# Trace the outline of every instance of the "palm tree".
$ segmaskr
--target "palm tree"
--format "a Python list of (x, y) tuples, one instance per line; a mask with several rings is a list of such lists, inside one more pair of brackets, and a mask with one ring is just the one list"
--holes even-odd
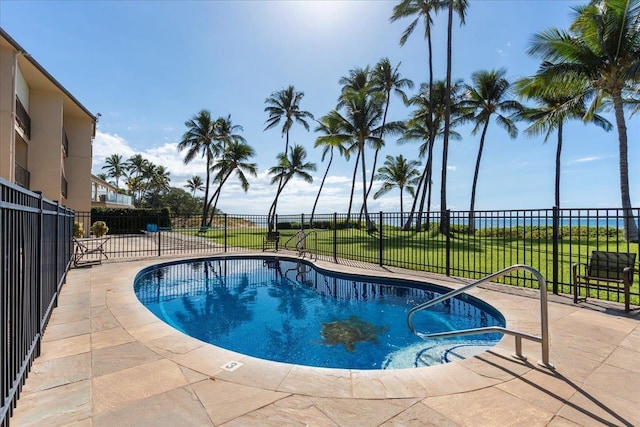
[(196, 191), (203, 191), (204, 189), (204, 184), (200, 176), (194, 175), (193, 177), (188, 180), (186, 185), (183, 186), (188, 189), (192, 192), (192, 197), (196, 197), (195, 196)]
[(503, 113), (515, 114), (521, 112), (523, 107), (517, 100), (506, 99), (509, 94), (510, 82), (504, 77), (506, 73), (505, 69), (486, 71), (479, 71), (472, 74), (472, 85), (464, 85), (466, 91), (464, 105), (475, 113), (473, 119), (475, 126), (472, 131), (472, 136), (482, 129), (474, 173), (469, 213), (469, 234), (475, 233), (474, 213), (476, 189), (482, 155), (487, 131), (491, 118), (495, 115), (497, 124), (504, 128), (512, 139), (517, 137), (518, 131), (513, 120)]
[(201, 228), (205, 227), (209, 205), (208, 200), (208, 196), (211, 182), (210, 177), (210, 170), (214, 159), (219, 153), (219, 148), (215, 140), (214, 122), (209, 111), (204, 109), (184, 123), (187, 129), (178, 146), (178, 151), (187, 150), (184, 160), (186, 165), (199, 155), (206, 159), (206, 169), (205, 188)]
[[(371, 75), (371, 89), (385, 94), (385, 104), (383, 117), (382, 121), (381, 132), (385, 127), (388, 110), (390, 102), (390, 96), (392, 91), (399, 96), (404, 100), (408, 98), (403, 90), (405, 88), (412, 89), (414, 84), (411, 80), (402, 77), (398, 70), (400, 63), (393, 68), (388, 58), (384, 58), (374, 68)], [(375, 147), (374, 159), (373, 161), (371, 177), (367, 191), (367, 198), (371, 190), (373, 183), (379, 151), (384, 145), (383, 135), (381, 134), (381, 139), (382, 145)]]
[(365, 154), (365, 143), (376, 145), (381, 140), (380, 136), (383, 131), (393, 134), (400, 133), (405, 126), (400, 122), (387, 123), (383, 129), (379, 126), (383, 113), (384, 95), (378, 92), (368, 93), (366, 89), (354, 90), (349, 89), (343, 93), (342, 97), (344, 104), (345, 116), (336, 111), (332, 112), (338, 122), (341, 133), (345, 139), (349, 139), (355, 141), (361, 165), (363, 192), (363, 213), (365, 217), (367, 231), (373, 231), (375, 227), (369, 217), (367, 205), (367, 184)]
[(277, 156), (278, 161), (278, 165), (269, 169), (269, 173), (273, 176), (271, 180), (271, 184), (278, 182), (278, 188), (273, 202), (269, 210), (268, 223), (269, 231), (273, 231), (278, 199), (287, 183), (294, 177), (298, 177), (309, 183), (313, 182), (313, 178), (308, 171), (315, 171), (317, 166), (313, 163), (305, 162), (306, 156), (306, 151), (301, 145), (294, 145), (291, 150), (289, 157), (285, 152), (281, 153)]
[(448, 158), (448, 150), (451, 122), (451, 99), (452, 87), (451, 80), (452, 68), (451, 64), (452, 60), (452, 43), (453, 11), (456, 10), (462, 25), (465, 21), (465, 16), (468, 5), (468, 0), (448, 0), (447, 37), (446, 83), (446, 89), (444, 127), (443, 154), (442, 158), (441, 181), (441, 200), (440, 207), (442, 220), (440, 227), (442, 233), (449, 234), (449, 226), (446, 193)]
[(157, 208), (157, 202), (160, 195), (169, 191), (170, 187), (170, 172), (166, 170), (166, 167), (159, 165), (150, 164), (148, 171), (148, 179), (145, 191), (145, 196), (149, 204), (153, 208)]
[(356, 91), (363, 90), (367, 91), (371, 90), (371, 71), (369, 66), (363, 67), (356, 67), (350, 70), (348, 75), (340, 78), (338, 83), (342, 85), (341, 93), (338, 99), (337, 109), (341, 108), (345, 105), (344, 100), (344, 94), (350, 91)]
[(118, 154), (112, 154), (105, 159), (106, 165), (101, 168), (107, 170), (107, 176), (115, 178), (115, 185), (118, 190), (119, 188), (119, 178), (125, 175), (126, 170), (122, 155)]
[(585, 96), (592, 101), (587, 114), (594, 114), (598, 106), (606, 103), (613, 106), (618, 134), (621, 204), (625, 212), (624, 231), (626, 240), (634, 242), (639, 240), (638, 229), (631, 207), (628, 170), (628, 143), (624, 111), (626, 94), (636, 95), (632, 91), (637, 89), (640, 76), (640, 0), (593, 0), (587, 4), (574, 7), (575, 19), (568, 31), (551, 28), (534, 36), (528, 53), (540, 57), (544, 62), (537, 75), (548, 80), (577, 80), (586, 85)]
[[(441, 193), (441, 209), (443, 213), (446, 209), (446, 171), (450, 125), (450, 110), (447, 106), (450, 102), (451, 78), (451, 55), (453, 11), (456, 10), (463, 25), (468, 4), (468, 0), (403, 0), (394, 7), (391, 22), (408, 17), (415, 17), (411, 23), (405, 30), (400, 40), (400, 45), (403, 46), (422, 18), (425, 30), (424, 36), (428, 43), (429, 85), (429, 93), (433, 93), (433, 72), (431, 30), (433, 23), (432, 13), (437, 13), (444, 8), (448, 8), (447, 47), (447, 72), (446, 85), (448, 91), (446, 107), (445, 130), (443, 149), (442, 184)], [(433, 115), (434, 104), (432, 99), (429, 104), (429, 114)], [(431, 147), (434, 143), (435, 134), (432, 133), (430, 143)], [(428, 122), (434, 123), (433, 117), (429, 117)], [(444, 221), (441, 221), (441, 227), (444, 231)]]
[(281, 123), (280, 122), (284, 117), (284, 122), (282, 128), (282, 135), (286, 137), (285, 149), (285, 153), (288, 153), (289, 143), (289, 132), (295, 121), (300, 124), (308, 131), (309, 125), (306, 119), (313, 119), (313, 115), (309, 112), (300, 109), (300, 101), (304, 96), (304, 92), (296, 91), (292, 84), (285, 89), (272, 93), (270, 97), (265, 100), (267, 107), (263, 110), (269, 114), (264, 131), (270, 129)]
[(142, 180), (143, 173), (148, 164), (148, 160), (143, 158), (141, 154), (135, 154), (128, 159), (125, 164), (128, 174), (128, 178), (126, 183), (129, 194), (133, 197), (134, 206), (141, 198), (141, 192), (143, 187)]
[(408, 161), (401, 155), (394, 157), (387, 154), (386, 159), (383, 167), (379, 168), (375, 178), (377, 180), (384, 181), (381, 187), (374, 195), (374, 200), (396, 187), (400, 189), (400, 205), (401, 221), (404, 216), (403, 201), (403, 194), (405, 187), (411, 195), (420, 180), (421, 174), (417, 168), (422, 163), (414, 160)]
[[(336, 110), (344, 108), (346, 104), (346, 100), (345, 96), (350, 92), (363, 90), (365, 93), (369, 93), (371, 84), (370, 80), (371, 76), (371, 71), (368, 65), (365, 67), (356, 67), (350, 70), (348, 75), (340, 78), (339, 82), (342, 86), (341, 93), (335, 110), (329, 113), (329, 116), (335, 115), (338, 122), (341, 120)], [(352, 138), (351, 143), (346, 149), (345, 156), (348, 160), (353, 152), (359, 153), (356, 158), (353, 172), (349, 202), (346, 221), (349, 222), (350, 220), (357, 179), (357, 174), (360, 161), (359, 148), (357, 140)], [(381, 144), (381, 139), (374, 144)]]
[(257, 167), (256, 163), (249, 163), (248, 160), (255, 155), (255, 150), (243, 140), (231, 140), (227, 146), (221, 158), (212, 168), (212, 172), (217, 172), (214, 181), (219, 182), (219, 186), (211, 197), (215, 199), (212, 209), (209, 221), (209, 225), (211, 225), (216, 208), (223, 186), (235, 171), (244, 193), (248, 191), (249, 183), (245, 174), (247, 173), (253, 177), (257, 177)]
[[(397, 142), (402, 143), (414, 140), (422, 140), (423, 144), (419, 148), (419, 157), (427, 157), (425, 168), (415, 194), (412, 207), (407, 221), (402, 230), (409, 230), (413, 221), (413, 216), (418, 206), (418, 214), (416, 220), (416, 232), (421, 231), (425, 201), (427, 197), (427, 212), (429, 213), (431, 209), (433, 151), (436, 139), (445, 137), (443, 127), (445, 110), (446, 84), (444, 80), (440, 80), (431, 85), (422, 84), (419, 93), (407, 100), (405, 104), (418, 107), (407, 124), (404, 136)], [(458, 80), (452, 85), (451, 94), (452, 99), (451, 108), (453, 117), (450, 130), (450, 138), (457, 140), (461, 139), (460, 135), (451, 129), (467, 120), (469, 115), (462, 106), (461, 95), (462, 81)], [(429, 221), (427, 216), (426, 229), (429, 230)], [(420, 204), (416, 205), (420, 198)]]
[(108, 178), (109, 178), (106, 173), (100, 173), (96, 175), (96, 177), (106, 182), (107, 182)]
[[(235, 144), (236, 149), (239, 144), (246, 146), (246, 141), (244, 137), (237, 133), (243, 130), (242, 126), (233, 124), (231, 118), (231, 114), (226, 117), (220, 117), (213, 123), (213, 132), (217, 155), (222, 155), (223, 164), (225, 154), (228, 148)], [(212, 194), (210, 198), (205, 200), (208, 210), (210, 209), (215, 199), (216, 203), (220, 193), (217, 190), (217, 193)], [(225, 179), (225, 174), (223, 173), (215, 176), (212, 181), (218, 183), (218, 189), (221, 189), (222, 184), (221, 180)], [(211, 224), (215, 209), (210, 212), (209, 224)], [(255, 154), (251, 153), (251, 157)], [(213, 173), (213, 165), (211, 171)]]
[[(428, 86), (424, 84), (420, 85), (420, 92), (404, 102), (408, 105), (416, 106), (417, 109), (407, 123), (407, 127), (403, 136), (398, 142), (403, 143), (414, 140), (422, 140), (423, 144), (419, 148), (419, 156), (427, 158), (422, 176), (413, 200), (413, 204), (407, 221), (402, 228), (406, 231), (410, 229), (419, 199), (420, 203), (416, 220), (416, 231), (420, 232), (422, 228), (422, 215), (424, 211), (425, 199), (428, 193), (427, 212), (431, 212), (431, 198), (433, 166), (433, 150), (436, 139), (445, 137), (443, 128), (445, 108), (446, 84), (444, 80), (439, 80)], [(459, 80), (452, 85), (451, 94), (452, 99), (451, 107), (453, 118), (451, 128), (466, 121), (467, 115), (461, 103), (462, 98), (460, 92), (463, 82)], [(461, 135), (450, 129), (449, 133), (451, 138), (459, 140)], [(426, 229), (429, 230), (429, 222), (427, 217)]]
[[(585, 89), (577, 88), (572, 88), (567, 84), (556, 83), (554, 89), (550, 90), (548, 85), (543, 80), (534, 78), (523, 78), (514, 84), (520, 96), (528, 100), (534, 100), (539, 106), (532, 108), (526, 108), (516, 117), (532, 124), (523, 132), (527, 135), (532, 136), (544, 135), (544, 142), (547, 142), (552, 132), (557, 130), (557, 143), (555, 161), (555, 207), (560, 207), (560, 186), (561, 156), (563, 140), (563, 128), (566, 121), (571, 119), (582, 120), (587, 112), (584, 99), (581, 95)], [(612, 129), (612, 124), (600, 115), (594, 114), (590, 121), (600, 127), (608, 131)]]
[(336, 117), (329, 114), (320, 119), (319, 124), (315, 129), (315, 132), (321, 132), (324, 134), (317, 138), (314, 147), (323, 147), (321, 159), (323, 162), (328, 152), (330, 155), (329, 160), (324, 174), (312, 209), (310, 221), (312, 227), (315, 212), (319, 198), (334, 157), (334, 149), (338, 149), (340, 155), (344, 155), (348, 159), (349, 155), (344, 145), (350, 138), (345, 139), (339, 132), (339, 122)]
[[(424, 26), (424, 38), (426, 39), (428, 47), (428, 69), (429, 74), (428, 87), (428, 93), (432, 95), (434, 89), (432, 40), (431, 36), (433, 21), (432, 13), (436, 14), (447, 6), (447, 0), (403, 0), (393, 8), (393, 16), (389, 19), (393, 22), (402, 18), (415, 17), (411, 23), (405, 30), (402, 35), (400, 41), (400, 47), (404, 45), (422, 18)], [(420, 190), (428, 185), (431, 190), (431, 177), (426, 177), (423, 173), (422, 180), (424, 182), (419, 184), (408, 220), (403, 229), (408, 230), (412, 223), (418, 195), (422, 192)], [(425, 167), (431, 173), (432, 157), (432, 151), (435, 140), (435, 132), (429, 131), (428, 136), (429, 155)], [(427, 123), (431, 124), (434, 123), (434, 100), (431, 96), (428, 100)], [(420, 231), (421, 225), (421, 213), (419, 214), (415, 230)]]

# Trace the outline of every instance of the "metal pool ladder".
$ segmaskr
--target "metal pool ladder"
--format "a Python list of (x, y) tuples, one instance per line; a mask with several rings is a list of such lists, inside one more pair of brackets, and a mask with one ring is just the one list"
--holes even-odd
[[(522, 338), (528, 339), (542, 344), (542, 360), (538, 364), (549, 369), (556, 369), (549, 361), (548, 305), (547, 300), (547, 287), (546, 282), (541, 273), (532, 267), (521, 264), (517, 264), (494, 273), (476, 281), (412, 308), (408, 314), (407, 320), (408, 326), (411, 332), (423, 338), (444, 338), (456, 336), (462, 336), (482, 334), (492, 332), (497, 332), (515, 336), (515, 354), (512, 356), (524, 361), (528, 358), (522, 352)], [(496, 326), (484, 327), (429, 334), (424, 334), (416, 332), (414, 328), (412, 319), (414, 314), (417, 312), (454, 297), (472, 288), (508, 274), (516, 270), (526, 270), (536, 277), (539, 283), (540, 295), (540, 313), (541, 335), (539, 336), (513, 330), (504, 327)]]

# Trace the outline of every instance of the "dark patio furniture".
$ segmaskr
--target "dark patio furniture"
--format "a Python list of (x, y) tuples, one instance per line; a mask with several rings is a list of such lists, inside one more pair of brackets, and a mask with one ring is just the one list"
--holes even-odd
[(281, 234), (277, 231), (269, 231), (265, 237), (263, 237), (263, 245), (262, 249), (264, 252), (267, 248), (272, 247), (277, 251), (278, 250), (278, 246), (280, 235)]
[(75, 250), (74, 248), (73, 263), (75, 267), (87, 266), (101, 264), (102, 258), (109, 259), (104, 250), (104, 246), (110, 238), (108, 237), (92, 238), (74, 238), (73, 239)]
[(630, 310), (630, 290), (633, 279), (633, 273), (636, 255), (635, 253), (625, 253), (598, 251), (593, 251), (588, 264), (580, 263), (573, 264), (574, 303), (577, 303), (580, 295), (580, 287), (585, 287), (586, 289), (584, 300), (589, 296), (590, 289), (607, 291), (614, 290), (618, 292), (622, 289), (624, 293), (625, 312)]

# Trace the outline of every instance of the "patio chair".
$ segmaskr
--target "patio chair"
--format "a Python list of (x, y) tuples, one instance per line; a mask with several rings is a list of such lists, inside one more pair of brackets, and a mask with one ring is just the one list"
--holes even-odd
[(81, 239), (73, 237), (74, 248), (73, 263), (75, 267), (88, 266), (99, 264), (101, 264), (102, 258), (108, 259), (108, 257), (104, 250), (104, 246), (110, 238), (108, 237), (94, 238), (85, 238)]
[(625, 312), (630, 311), (630, 288), (633, 281), (633, 273), (636, 255), (635, 253), (625, 253), (598, 251), (593, 251), (588, 263), (576, 263), (572, 265), (574, 292), (574, 303), (577, 303), (580, 295), (580, 287), (582, 286), (586, 288), (584, 300), (589, 296), (590, 288), (599, 291), (614, 291), (618, 293), (622, 290), (624, 294)]
[(263, 245), (262, 250), (264, 251), (269, 247), (274, 247), (275, 251), (279, 250), (278, 249), (278, 245), (280, 236), (280, 234), (278, 231), (268, 231), (267, 235), (263, 238)]

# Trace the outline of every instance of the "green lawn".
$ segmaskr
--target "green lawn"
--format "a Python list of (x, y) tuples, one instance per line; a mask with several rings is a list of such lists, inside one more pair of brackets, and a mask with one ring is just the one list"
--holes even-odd
[[(553, 275), (553, 247), (551, 239), (533, 235), (526, 237), (503, 237), (471, 235), (456, 232), (450, 240), (450, 274), (457, 277), (480, 278), (514, 264), (525, 264), (536, 268), (546, 279), (551, 290)], [(401, 231), (396, 228), (386, 227), (382, 231), (382, 262), (385, 265), (446, 274), (446, 236), (436, 232)], [(560, 293), (571, 293), (571, 267), (576, 262), (585, 262), (592, 250), (601, 250), (638, 253), (638, 244), (628, 243), (601, 236), (574, 237), (573, 239), (564, 238), (558, 245), (559, 266), (558, 271), (558, 289)], [(363, 230), (352, 228), (335, 232), (337, 257), (375, 263), (380, 263), (380, 244), (378, 232), (370, 235)], [(253, 227), (227, 229), (227, 246), (232, 247), (242, 247), (261, 250), (266, 229)], [(334, 230), (317, 230), (307, 238), (307, 248), (315, 253), (332, 256), (334, 252)], [(537, 287), (537, 283), (527, 272), (519, 272), (503, 279), (504, 283), (520, 286)], [(288, 244), (288, 248), (295, 248), (295, 235), (298, 230), (280, 230), (280, 248)], [(220, 244), (224, 244), (224, 229), (212, 229), (198, 235), (213, 239)], [(631, 291), (631, 305), (639, 305), (639, 281), (636, 273)], [(601, 291), (598, 297), (602, 299), (617, 300), (617, 293)], [(640, 263), (637, 259), (636, 272)]]

